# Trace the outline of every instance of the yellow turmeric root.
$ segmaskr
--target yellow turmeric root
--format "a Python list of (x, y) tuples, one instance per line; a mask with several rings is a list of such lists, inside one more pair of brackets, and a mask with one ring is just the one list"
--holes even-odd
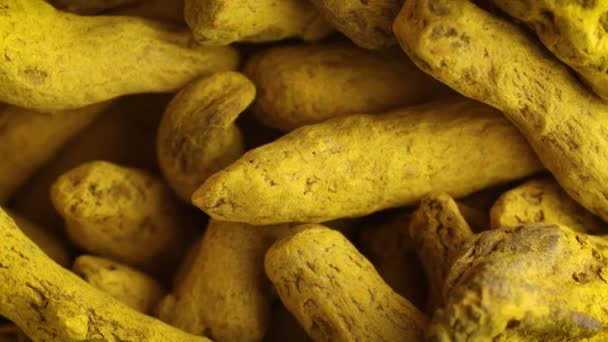
[(575, 232), (564, 226), (538, 224), (505, 229), (491, 230), (479, 234), (465, 246), (449, 273), (444, 291), (445, 307), (436, 312), (427, 331), (429, 341), (579, 341), (591, 338), (596, 341), (605, 341), (608, 336), (604, 328), (608, 322), (605, 304), (608, 299), (608, 243), (605, 239)]
[(150, 92), (170, 92), (178, 89), (201, 74), (237, 68), (238, 54), (233, 47), (198, 47), (192, 44), (190, 33), (176, 30), (173, 26), (140, 18), (117, 16), (99, 16), (87, 17), (59, 11), (43, 0), (4, 0), (3, 4), (0, 31), (8, 34), (0, 40), (0, 51), (3, 51), (0, 67), (0, 101), (24, 107), (45, 111), (72, 109), (127, 94)]
[(162, 300), (157, 309), (157, 316), (162, 320), (185, 331), (195, 334), (203, 334), (217, 341), (261, 341), (264, 336), (269, 320), (272, 301), (272, 296), (265, 279), (263, 265), (264, 256), (270, 244), (263, 234), (262, 227), (254, 227), (244, 224), (223, 222), (211, 220), (203, 238), (195, 247), (195, 252), (187, 263), (187, 267), (176, 282), (174, 292)]
[(392, 31), (392, 24), (401, 7), (402, 0), (311, 0), (317, 7), (329, 22), (359, 46), (369, 49), (380, 49), (389, 47), (397, 43)]
[(244, 151), (243, 140), (241, 132), (234, 122), (255, 98), (255, 85), (241, 74), (234, 72), (223, 72), (199, 79), (185, 87), (175, 96), (166, 109), (158, 130), (157, 146), (158, 160), (166, 180), (182, 199), (189, 203), (192, 194), (208, 177), (237, 159)]
[(284, 304), (297, 319), (313, 340), (318, 341), (417, 341), (421, 339), (426, 323), (426, 317), (410, 302), (397, 294), (385, 283), (369, 261), (363, 257), (349, 241), (340, 233), (319, 225), (312, 225), (298, 233), (287, 237), (274, 244), (266, 254), (265, 265), (266, 272)]
[(5, 211), (18, 226), (26, 236), (30, 239), (46, 254), (54, 261), (63, 267), (67, 267), (71, 264), (70, 255), (68, 248), (64, 242), (50, 231), (32, 222), (26, 218), (18, 214), (11, 210), (6, 209)]
[(417, 104), (445, 96), (450, 93), (449, 89), (422, 72), (398, 50), (376, 52), (364, 50), (343, 42), (308, 45), (282, 46), (265, 49), (249, 58), (243, 71), (256, 85), (259, 93), (251, 110), (256, 118), (268, 126), (285, 131), (290, 131), (301, 126), (320, 122), (334, 117), (365, 113), (377, 113), (403, 106)]
[(544, 44), (555, 56), (578, 72), (600, 97), (608, 100), (608, 63), (606, 59), (608, 38), (608, 18), (607, 14), (608, 4), (604, 1), (572, 1), (538, 0), (533, 1), (523, 0), (492, 0), (492, 2), (518, 21), (526, 23), (533, 29)]
[(51, 189), (51, 198), (55, 207), (65, 220), (67, 232), (72, 240), (79, 246), (87, 251), (135, 266), (141, 266), (158, 268), (159, 262), (170, 262), (180, 251), (183, 242), (180, 237), (184, 230), (179, 218), (176, 200), (166, 186), (158, 179), (141, 170), (128, 168), (101, 161), (95, 161), (80, 166), (59, 177)]
[(24, 235), (10, 218), (0, 209), (0, 295), (0, 314), (13, 322), (35, 341), (108, 341), (112, 342), (127, 341), (150, 341), (159, 342), (192, 341), (209, 342), (208, 338), (191, 335), (138, 312), (117, 301), (110, 296), (93, 288), (76, 275), (54, 263), (31, 241)]
[(483, 10), (467, 0), (438, 1), (434, 0), (407, 0), (394, 25), (394, 30), (402, 47), (420, 68), (464, 95), (500, 109), (519, 129), (535, 150), (543, 163), (569, 195), (590, 211), (608, 221), (608, 170), (605, 153), (608, 149), (608, 104), (586, 89), (567, 68), (541, 47), (520, 27)]
[(384, 115), (354, 115), (300, 128), (274, 142), (248, 152), (234, 163), (210, 177), (192, 196), (193, 203), (215, 219), (253, 224), (268, 224), (288, 222), (322, 222), (338, 218), (362, 216), (382, 209), (414, 204), (431, 191), (444, 191), (455, 197), (464, 196), (483, 188), (516, 179), (540, 171), (541, 165), (520, 133), (495, 110), (482, 104), (464, 99), (453, 99), (404, 109)]
[(598, 234), (605, 230), (605, 223), (583, 208), (566, 194), (560, 186), (552, 178), (542, 178), (529, 181), (503, 194), (496, 202), (491, 210), (491, 225), (492, 229), (511, 227), (536, 223), (542, 223), (563, 225), (581, 233)]
[(96, 117), (109, 108), (111, 102), (105, 102), (74, 110), (57, 113), (51, 115), (13, 106), (6, 106), (0, 110), (0, 154), (1, 158), (0, 167), (0, 203), (4, 203), (21, 186), (43, 165), (53, 157), (61, 148), (66, 143), (92, 122)]
[(203, 45), (226, 45), (236, 42), (264, 42), (280, 40), (291, 37), (298, 37), (308, 41), (320, 40), (329, 34), (333, 29), (321, 16), (315, 7), (306, 0), (243, 0), (239, 1), (225, 0), (185, 0), (184, 14), (186, 21), (191, 29), (195, 39)]
[(162, 296), (164, 291), (160, 283), (155, 279), (144, 273), (123, 264), (107, 259), (90, 255), (81, 255), (76, 259), (72, 268), (73, 272), (78, 275), (94, 287), (110, 295), (121, 302), (138, 311), (144, 313), (150, 313)]
[(429, 195), (422, 199), (419, 207), (412, 216), (408, 230), (419, 257), (423, 265), (427, 280), (428, 290), (428, 299), (425, 311), (430, 314), (443, 305), (443, 289), (447, 275), (458, 254), (468, 240), (474, 236), (471, 229), (459, 210), (456, 202), (448, 195), (444, 193), (438, 193)]
[(10, 204), (15, 210), (25, 215), (34, 222), (54, 231), (63, 231), (63, 220), (51, 203), (50, 190), (53, 184), (61, 175), (82, 164), (96, 160), (102, 160), (122, 165), (126, 165), (142, 169), (152, 169), (157, 163), (156, 151), (153, 147), (156, 140), (156, 132), (164, 109), (170, 98), (164, 94), (130, 95), (120, 100), (72, 139), (48, 162), (43, 166), (11, 197)]

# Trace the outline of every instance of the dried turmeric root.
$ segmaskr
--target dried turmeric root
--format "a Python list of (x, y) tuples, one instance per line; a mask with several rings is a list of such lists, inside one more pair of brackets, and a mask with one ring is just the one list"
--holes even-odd
[(144, 313), (150, 313), (162, 296), (164, 292), (160, 283), (155, 279), (144, 273), (123, 264), (104, 258), (88, 255), (81, 255), (76, 259), (72, 268), (73, 272), (81, 277), (91, 285), (99, 290), (109, 294), (116, 299), (137, 311)]
[(608, 104), (586, 89), (563, 64), (556, 60), (522, 29), (512, 23), (488, 13), (467, 0), (436, 1), (432, 0), (408, 0), (394, 23), (394, 30), (402, 47), (420, 68), (464, 95), (500, 109), (510, 121), (514, 123), (530, 143), (543, 163), (569, 195), (590, 211), (608, 221), (608, 170), (605, 152), (608, 148)]
[(555, 56), (578, 72), (600, 97), (608, 100), (608, 63), (606, 59), (608, 38), (607, 32), (608, 28), (608, 4), (604, 1), (596, 1), (516, 0), (492, 0), (493, 3), (520, 22), (524, 22), (533, 29), (544, 44)]
[(322, 222), (338, 218), (362, 216), (382, 209), (414, 204), (431, 191), (444, 191), (455, 197), (463, 196), (484, 188), (535, 173), (542, 168), (537, 158), (519, 132), (495, 110), (482, 104), (464, 99), (453, 99), (404, 109), (384, 115), (354, 115), (300, 128), (271, 143), (248, 152), (233, 164), (213, 175), (193, 194), (192, 202), (215, 219), (253, 224), (270, 224), (288, 222)]
[(84, 164), (60, 176), (51, 189), (51, 198), (55, 207), (65, 220), (67, 232), (72, 240), (79, 246), (87, 251), (131, 265), (158, 268), (159, 262), (168, 262), (176, 257), (183, 245), (179, 236), (184, 230), (179, 218), (176, 200), (169, 189), (158, 179), (141, 170), (128, 168), (101, 161), (96, 161)]
[(290, 131), (301, 126), (321, 122), (335, 117), (364, 113), (376, 113), (408, 105), (412, 105), (443, 97), (451, 93), (449, 89), (422, 72), (398, 50), (393, 50), (378, 52), (363, 50), (351, 44), (339, 43), (324, 43), (315, 45), (282, 46), (265, 49), (249, 58), (243, 72), (257, 85), (258, 95), (252, 108), (253, 115), (265, 125), (285, 131)]
[(394, 292), (382, 279), (368, 260), (363, 257), (349, 241), (341, 233), (319, 225), (309, 225), (300, 232), (280, 240), (269, 249), (265, 261), (266, 272), (286, 307), (298, 320), (314, 341), (352, 341), (356, 340), (373, 341), (420, 341), (426, 324), (426, 317), (410, 302)]
[(456, 202), (448, 195), (444, 193), (427, 195), (421, 202), (419, 207), (412, 216), (408, 230), (424, 268), (427, 279), (428, 291), (428, 299), (425, 311), (430, 314), (443, 305), (443, 289), (447, 275), (458, 254), (464, 245), (473, 235), (471, 229), (459, 210)]
[(576, 341), (592, 338), (602, 341), (608, 338), (604, 328), (608, 322), (604, 303), (608, 300), (608, 243), (605, 239), (575, 232), (564, 226), (538, 224), (513, 228), (486, 231), (478, 235), (467, 244), (453, 265), (444, 288), (446, 306), (436, 312), (427, 332), (429, 341)]
[(104, 102), (73, 110), (57, 113), (50, 115), (27, 109), (11, 106), (6, 106), (0, 109), (0, 154), (2, 161), (0, 165), (0, 203), (6, 202), (9, 198), (21, 186), (43, 165), (51, 159), (67, 142), (90, 124), (93, 120), (110, 107), (111, 102)]
[(191, 341), (209, 341), (207, 338), (191, 335), (138, 312), (117, 301), (110, 296), (93, 288), (77, 276), (53, 262), (31, 241), (24, 235), (10, 218), (0, 209), (0, 295), (0, 314), (13, 322), (35, 341), (156, 341), (160, 342)]
[(133, 17), (111, 16), (99, 16), (87, 17), (59, 11), (43, 0), (4, 0), (1, 11), (0, 32), (8, 32), (8, 36), (0, 40), (0, 49), (3, 53), (3, 61), (0, 65), (0, 101), (42, 111), (50, 111), (72, 109), (127, 94), (150, 92), (170, 92), (178, 89), (197, 76), (211, 72), (234, 69), (238, 63), (238, 52), (232, 47), (198, 47), (192, 44), (189, 32), (176, 30), (172, 25)]
[(193, 254), (175, 284), (174, 292), (163, 299), (157, 309), (157, 316), (165, 322), (191, 333), (206, 335), (218, 341), (261, 341), (268, 325), (272, 301), (272, 297), (264, 276), (263, 260), (270, 243), (264, 236), (263, 227), (254, 227), (244, 224), (223, 222), (211, 220), (203, 238), (196, 246)]
[(234, 122), (255, 98), (255, 85), (241, 74), (234, 72), (215, 73), (208, 77), (197, 80), (182, 89), (169, 104), (162, 118), (158, 132), (157, 146), (158, 160), (166, 180), (182, 199), (189, 202), (192, 194), (209, 176), (237, 159), (244, 151), (243, 140), (241, 132)]
[(563, 225), (581, 233), (598, 234), (605, 230), (605, 223), (587, 211), (567, 195), (559, 185), (552, 178), (542, 178), (529, 181), (505, 193), (499, 198), (491, 209), (491, 225), (492, 229), (511, 227), (536, 223), (542, 223)]
[(308, 41), (320, 40), (334, 30), (321, 16), (314, 6), (306, 0), (243, 0), (239, 1), (225, 0), (185, 0), (184, 14), (186, 21), (191, 29), (195, 39), (203, 45), (226, 45), (236, 42), (264, 42), (280, 40), (291, 37), (298, 37)]
[(392, 31), (392, 24), (401, 7), (402, 0), (311, 0), (317, 7), (328, 21), (359, 46), (369, 49), (383, 49), (397, 44), (397, 43)]

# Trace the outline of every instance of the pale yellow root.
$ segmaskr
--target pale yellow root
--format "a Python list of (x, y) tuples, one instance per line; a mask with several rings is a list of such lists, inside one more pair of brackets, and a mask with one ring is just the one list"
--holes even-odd
[(597, 341), (605, 341), (607, 337), (605, 329), (608, 319), (605, 304), (608, 298), (608, 244), (605, 239), (575, 232), (564, 226), (538, 224), (505, 229), (491, 230), (479, 234), (464, 247), (449, 273), (444, 290), (445, 307), (436, 311), (427, 333), (428, 341), (468, 341), (472, 342), (493, 341), (579, 341), (595, 336)]
[(73, 272), (82, 278), (95, 288), (110, 295), (119, 301), (140, 312), (145, 313), (150, 313), (156, 304), (161, 298), (164, 292), (160, 283), (155, 279), (144, 273), (123, 264), (104, 258), (88, 255), (81, 255), (75, 260), (72, 268)]
[(411, 303), (396, 293), (385, 283), (369, 261), (340, 233), (319, 225), (310, 225), (299, 233), (287, 237), (274, 244), (266, 254), (265, 263), (266, 272), (287, 309), (295, 316), (314, 341), (416, 341), (421, 340), (426, 323), (426, 317)]
[(196, 77), (211, 72), (235, 69), (238, 64), (238, 52), (233, 47), (203, 47), (193, 44), (190, 33), (184, 30), (177, 30), (173, 25), (135, 17), (115, 16), (81, 16), (56, 10), (43, 0), (4, 0), (0, 15), (0, 32), (6, 33), (0, 41), (0, 51), (3, 51), (0, 67), (0, 101), (24, 107), (43, 111), (73, 109), (123, 95), (148, 92), (171, 92), (177, 90)]
[(258, 95), (252, 108), (253, 114), (265, 125), (285, 131), (289, 131), (304, 125), (316, 123), (339, 116), (364, 113), (377, 113), (403, 106), (416, 104), (443, 97), (451, 93), (449, 89), (422, 72), (397, 49), (378, 52), (364, 50), (348, 43), (340, 42), (305, 45), (272, 47), (258, 52), (248, 59), (243, 72), (257, 85)]
[(434, 0), (407, 0), (394, 25), (394, 30), (402, 47), (420, 68), (464, 95), (491, 105), (499, 109), (516, 125), (532, 146), (543, 163), (569, 195), (590, 211), (608, 221), (608, 104), (584, 87), (568, 68), (555, 59), (520, 27), (481, 9), (467, 0), (438, 1)]
[(193, 203), (215, 219), (253, 224), (269, 224), (289, 222), (322, 222), (338, 218), (363, 216), (386, 208), (413, 205), (429, 192), (444, 191), (455, 197), (462, 197), (486, 187), (501, 184), (538, 172), (542, 167), (534, 153), (519, 132), (495, 110), (485, 105), (465, 99), (458, 98), (395, 111), (384, 115), (354, 115), (300, 128), (271, 143), (245, 153), (239, 160), (210, 177), (193, 195)]
[(425, 272), (428, 286), (428, 298), (426, 308), (426, 313), (431, 314), (444, 304), (443, 290), (448, 273), (456, 257), (466, 242), (474, 236), (468, 224), (460, 212), (457, 203), (448, 195), (443, 192), (429, 195), (422, 199), (420, 205), (411, 218), (408, 229)]
[(238, 341), (261, 341), (265, 334), (269, 321), (272, 299), (264, 274), (263, 264), (264, 256), (271, 242), (266, 239), (261, 227), (255, 227), (244, 224), (223, 222), (211, 220), (202, 240), (194, 247), (194, 251), (186, 262), (186, 269), (180, 271), (173, 293), (163, 299), (157, 309), (157, 316), (163, 321), (193, 334), (203, 334), (221, 342)]
[(184, 14), (186, 21), (190, 27), (195, 38), (200, 44), (213, 46), (226, 45), (235, 42), (261, 42), (276, 41), (291, 37), (297, 37), (309, 41), (320, 40), (333, 31), (333, 27), (325, 21), (315, 7), (306, 0), (242, 0), (238, 1), (228, 0), (185, 0)]
[(256, 90), (252, 82), (238, 72), (221, 72), (194, 81), (182, 89), (167, 106), (158, 130), (157, 149), (159, 164), (167, 182), (182, 199), (189, 203), (192, 193), (212, 174), (218, 171), (240, 157), (244, 151), (242, 134), (235, 121), (254, 99)]
[(110, 296), (95, 289), (74, 274), (58, 265), (49, 258), (31, 241), (24, 235), (10, 218), (0, 209), (0, 295), (0, 315), (4, 316), (15, 323), (34, 341), (59, 341), (64, 342), (87, 341), (106, 341), (110, 342), (133, 341), (169, 342), (182, 341), (209, 341), (207, 338), (188, 334), (178, 329), (169, 326), (151, 317), (142, 314), (117, 301)]
[(583, 208), (566, 194), (562, 188), (551, 178), (542, 178), (529, 181), (515, 188), (504, 193), (496, 202), (491, 210), (491, 225), (492, 229), (511, 227), (536, 223), (542, 223), (563, 225), (582, 233), (594, 234), (607, 233), (606, 224), (598, 218)]
[(105, 102), (74, 110), (49, 114), (12, 106), (6, 106), (0, 109), (0, 154), (1, 158), (0, 167), (0, 203), (6, 202), (20, 186), (24, 185), (33, 174), (59, 151), (63, 145), (88, 126), (96, 117), (109, 108), (111, 102)]
[(67, 232), (72, 240), (79, 246), (87, 251), (135, 266), (142, 266), (146, 269), (159, 268), (160, 264), (172, 262), (179, 254), (185, 243), (182, 239), (185, 231), (176, 200), (161, 180), (143, 171), (100, 161), (95, 161), (80, 166), (59, 177), (51, 189), (51, 198), (55, 207), (65, 220)]

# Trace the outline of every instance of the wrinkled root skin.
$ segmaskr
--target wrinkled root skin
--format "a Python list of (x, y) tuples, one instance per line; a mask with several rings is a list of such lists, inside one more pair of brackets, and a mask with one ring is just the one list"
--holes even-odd
[(156, 341), (161, 342), (190, 341), (209, 342), (207, 338), (190, 335), (150, 317), (133, 310), (87, 284), (84, 280), (53, 262), (23, 234), (11, 219), (0, 208), (0, 315), (5, 316), (16, 324), (31, 338), (36, 341), (109, 341), (113, 342), (136, 341)]
[(607, 221), (608, 215), (608, 104), (587, 89), (567, 68), (544, 49), (519, 26), (483, 10), (467, 0), (407, 0), (394, 24), (393, 28), (402, 48), (421, 69), (466, 96), (488, 104), (502, 111), (509, 120), (515, 124), (532, 146), (543, 163), (569, 195), (586, 208)]
[(608, 337), (603, 329), (608, 322), (608, 314), (605, 307), (608, 297), (608, 242), (601, 238), (579, 233), (563, 226), (539, 224), (512, 228), (486, 231), (478, 235), (468, 243), (452, 267), (444, 290), (446, 306), (437, 311), (427, 332), (429, 341), (570, 341), (593, 337), (599, 341)]
[(385, 283), (369, 261), (340, 233), (319, 225), (305, 225), (303, 230), (279, 241), (272, 246), (266, 254), (265, 263), (266, 273), (273, 284), (286, 308), (295, 316), (314, 341), (421, 341), (427, 317), (407, 300), (396, 293)]

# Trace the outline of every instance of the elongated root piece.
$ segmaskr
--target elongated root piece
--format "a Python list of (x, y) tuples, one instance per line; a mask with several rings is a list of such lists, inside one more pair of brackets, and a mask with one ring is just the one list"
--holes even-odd
[(438, 1), (434, 0), (407, 0), (394, 25), (394, 30), (402, 47), (420, 68), (464, 95), (498, 108), (516, 125), (532, 146), (543, 163), (569, 195), (590, 211), (608, 221), (608, 169), (607, 165), (608, 137), (608, 104), (591, 92), (562, 64), (541, 47), (520, 27), (483, 10), (467, 0)]
[(16, 324), (31, 338), (36, 341), (108, 341), (112, 342), (135, 341), (173, 342), (178, 341), (210, 341), (206, 338), (188, 334), (129, 308), (108, 295), (93, 288), (77, 276), (53, 262), (31, 241), (24, 235), (10, 218), (0, 208), (0, 288), (0, 315), (5, 316)]
[(174, 25), (135, 17), (117, 16), (81, 16), (57, 10), (43, 0), (3, 0), (1, 12), (0, 31), (8, 34), (0, 40), (0, 50), (3, 54), (0, 70), (0, 101), (24, 107), (45, 111), (73, 109), (123, 95), (150, 92), (173, 92), (198, 76), (212, 72), (235, 69), (238, 64), (238, 52), (232, 47), (204, 47), (193, 44), (190, 32), (176, 29)]
[(473, 235), (471, 229), (460, 212), (457, 203), (448, 195), (444, 193), (427, 195), (421, 202), (419, 207), (412, 216), (409, 227), (409, 233), (413, 241), (427, 277), (428, 290), (427, 313), (431, 314), (443, 304), (443, 289), (447, 275), (456, 257), (464, 245)]
[(245, 222), (252, 224), (269, 224), (289, 222), (322, 222), (338, 218), (362, 216), (382, 209), (415, 204), (428, 192), (443, 191), (455, 197), (464, 196), (486, 187), (503, 183), (535, 173), (542, 168), (536, 156), (518, 131), (495, 110), (480, 103), (464, 99), (450, 99), (408, 108), (381, 115), (354, 115), (300, 128), (271, 143), (245, 153), (239, 160), (210, 177), (192, 196), (193, 203), (217, 220)]
[(375, 341), (417, 341), (421, 339), (427, 318), (410, 302), (397, 294), (385, 283), (369, 261), (363, 257), (349, 241), (340, 233), (319, 225), (310, 225), (298, 233), (283, 239), (274, 244), (266, 255), (265, 264), (266, 272), (276, 289), (283, 303), (315, 341), (352, 341), (356, 340)]

